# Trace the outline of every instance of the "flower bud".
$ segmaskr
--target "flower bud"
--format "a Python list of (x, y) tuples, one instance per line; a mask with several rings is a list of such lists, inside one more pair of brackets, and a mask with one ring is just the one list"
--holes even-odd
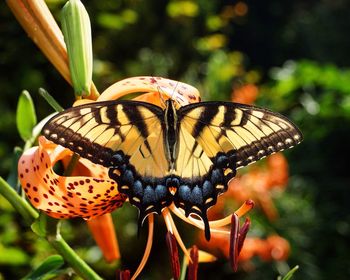
[(69, 0), (62, 9), (62, 29), (67, 47), (71, 77), (73, 85), (76, 95), (81, 96), (88, 96), (90, 93), (90, 89), (92, 81), (92, 64), (93, 60), (92, 55), (91, 27), (89, 17), (85, 8), (80, 0)]

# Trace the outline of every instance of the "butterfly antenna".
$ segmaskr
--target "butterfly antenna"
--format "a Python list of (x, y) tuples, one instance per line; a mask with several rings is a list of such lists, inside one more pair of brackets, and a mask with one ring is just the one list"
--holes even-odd
[(159, 85), (157, 80), (156, 78), (152, 76), (152, 78), (153, 82), (157, 84), (157, 91), (159, 95), (160, 102), (164, 107), (164, 108), (166, 107), (166, 103), (164, 99), (162, 93), (161, 95), (162, 90), (160, 85)]
[(178, 87), (180, 82), (178, 81), (177, 81), (172, 93), (170, 98), (173, 100), (173, 98), (177, 89), (177, 87)]

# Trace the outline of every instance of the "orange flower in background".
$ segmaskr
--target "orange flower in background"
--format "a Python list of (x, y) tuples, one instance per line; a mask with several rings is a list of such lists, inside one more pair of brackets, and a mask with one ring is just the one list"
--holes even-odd
[[(244, 242), (244, 245), (240, 253), (239, 258), (239, 262), (249, 262), (254, 256), (258, 256), (261, 260), (266, 261), (280, 261), (285, 260), (288, 258), (290, 251), (290, 247), (289, 242), (285, 239), (277, 235), (271, 235), (264, 239), (253, 237), (247, 237)], [(214, 234), (209, 242), (204, 239), (200, 237), (199, 240), (199, 247), (217, 256), (223, 256), (229, 259), (230, 251), (230, 240), (228, 236), (224, 234), (220, 234), (216, 233), (218, 234)]]
[(227, 195), (233, 198), (238, 202), (242, 202), (249, 198), (253, 199), (259, 207), (261, 207), (267, 217), (271, 221), (275, 220), (278, 216), (278, 212), (274, 205), (272, 198), (273, 192), (272, 194), (273, 189), (279, 189), (283, 190), (286, 186), (288, 182), (288, 164), (286, 159), (281, 152), (267, 157), (265, 166), (259, 166), (251, 168), (247, 173), (238, 176), (230, 182)]
[(253, 256), (257, 256), (264, 261), (280, 261), (285, 260), (288, 258), (290, 251), (290, 247), (289, 242), (285, 239), (277, 235), (270, 235), (266, 239), (254, 238), (247, 238), (243, 249), (240, 255), (240, 261), (249, 261)]
[(231, 96), (232, 103), (233, 102), (245, 104), (250, 104), (254, 103), (257, 97), (259, 92), (258, 87), (252, 84), (247, 84), (233, 89)]

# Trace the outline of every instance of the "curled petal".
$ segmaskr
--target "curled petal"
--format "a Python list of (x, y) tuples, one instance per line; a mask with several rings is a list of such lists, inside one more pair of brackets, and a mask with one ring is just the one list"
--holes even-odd
[(172, 80), (159, 77), (143, 76), (138, 77), (134, 77), (122, 80), (112, 85), (104, 91), (98, 99), (98, 101), (114, 100), (131, 93), (156, 93), (159, 100), (159, 93), (166, 99), (170, 98), (176, 101), (179, 105), (183, 106), (191, 103), (200, 102), (200, 95), (198, 90), (192, 86), (184, 83)]
[[(24, 191), (34, 207), (43, 211), (55, 218), (64, 218), (81, 217), (88, 219), (111, 212), (122, 205), (126, 197), (118, 192), (116, 183), (112, 180), (83, 176), (64, 177), (55, 173), (52, 168), (53, 164), (48, 153), (47, 146), (53, 145), (48, 142), (44, 143), (41, 141), (39, 147), (34, 147), (26, 151), (21, 157), (18, 164), (18, 172), (20, 181)], [(56, 151), (52, 152), (59, 158), (65, 153), (62, 149), (60, 153)]]
[(173, 273), (173, 276), (175, 280), (179, 279), (180, 273), (180, 265), (178, 251), (176, 240), (174, 236), (171, 232), (168, 231), (166, 235), (166, 242), (167, 244), (170, 257), (171, 265)]

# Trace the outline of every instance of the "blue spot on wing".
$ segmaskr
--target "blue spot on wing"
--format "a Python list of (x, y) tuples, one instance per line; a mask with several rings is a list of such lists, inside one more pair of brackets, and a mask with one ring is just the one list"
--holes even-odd
[(203, 203), (203, 197), (201, 189), (197, 186), (195, 186), (192, 191), (191, 198), (191, 202), (194, 204), (199, 204), (199, 205)]

